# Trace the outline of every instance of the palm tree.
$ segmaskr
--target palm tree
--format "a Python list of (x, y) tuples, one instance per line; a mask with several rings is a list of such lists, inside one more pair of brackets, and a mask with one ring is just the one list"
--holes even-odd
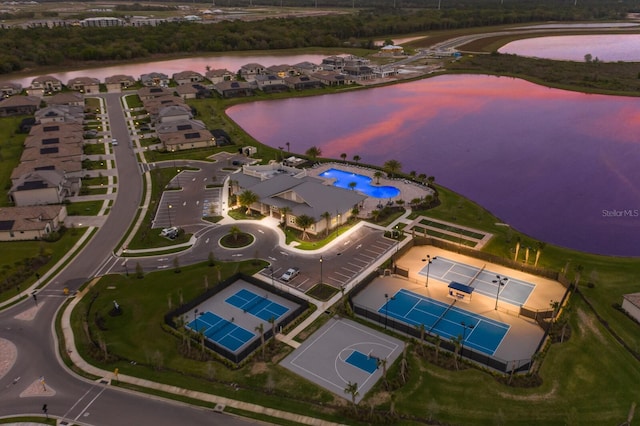
[(354, 190), (357, 185), (357, 182), (350, 182), (349, 181), (348, 186), (351, 190)]
[(353, 160), (357, 165), (358, 163), (361, 159), (362, 158), (358, 155), (355, 155), (353, 156)]
[(436, 335), (435, 340), (436, 340), (435, 345), (436, 352), (435, 355), (435, 361), (437, 364), (438, 360), (439, 354), (440, 349), (441, 339), (439, 335)]
[(249, 190), (246, 190), (240, 193), (238, 197), (238, 201), (240, 205), (246, 208), (245, 214), (251, 215), (251, 205), (258, 201), (259, 199), (258, 195), (253, 192)]
[(276, 329), (275, 331), (276, 323), (275, 319), (272, 315), (268, 320), (271, 325), (272, 337), (272, 346), (275, 346), (276, 338)]
[(341, 153), (340, 156), (343, 162), (347, 161), (346, 160), (347, 154), (345, 153)]
[(402, 168), (402, 164), (399, 161), (395, 160), (387, 160), (383, 165), (383, 170), (387, 172), (390, 177), (394, 177), (395, 174), (400, 172)]
[(409, 172), (409, 176), (413, 179), (415, 180), (417, 173), (415, 170), (413, 170)]
[(424, 341), (425, 333), (425, 326), (422, 322), (419, 326), (416, 326), (420, 333), (420, 345), (422, 354), (424, 357), (425, 353)]
[(315, 220), (311, 217), (307, 215), (301, 215), (297, 217), (296, 218), (296, 225), (302, 229), (303, 231), (302, 239), (304, 240), (307, 236), (306, 230), (315, 223)]
[(377, 361), (377, 366), (381, 366), (383, 371), (382, 373), (384, 384), (385, 382), (385, 386), (387, 382), (386, 380), (387, 370), (387, 365), (388, 359), (386, 358), (378, 358)]
[(291, 213), (291, 208), (286, 206), (279, 208), (279, 210), (281, 215), (283, 219), (284, 228), (285, 232), (287, 228), (287, 215)]
[(458, 335), (457, 337), (452, 340), (452, 343), (453, 341), (455, 347), (454, 352), (454, 361), (455, 369), (457, 370), (459, 369), (458, 360), (461, 347), (463, 338), (462, 335)]
[(537, 266), (538, 262), (542, 252), (546, 246), (546, 243), (542, 241), (537, 243), (537, 248), (535, 261), (534, 266)]
[(380, 171), (376, 171), (373, 176), (376, 178), (376, 184), (378, 184), (380, 183), (380, 179), (383, 175), (384, 174)]
[(344, 392), (351, 395), (352, 403), (355, 411), (356, 407), (356, 401), (355, 403), (356, 398), (359, 394), (358, 389), (358, 384), (354, 382), (349, 381), (346, 386), (344, 390)]
[(239, 237), (239, 236), (242, 232), (239, 227), (234, 225), (229, 230), (229, 234), (233, 237), (234, 241), (237, 241)]
[(381, 211), (377, 209), (371, 211), (371, 216), (374, 221), (375, 222), (376, 222), (381, 214)]
[(315, 146), (311, 146), (305, 153), (306, 157), (307, 156), (313, 160), (314, 160), (321, 155), (322, 155), (322, 153), (321, 149)]
[(290, 152), (290, 142), (287, 142), (285, 143), (287, 147), (287, 152)]
[(328, 236), (330, 225), (331, 215), (330, 213), (325, 211), (325, 212), (321, 214), (321, 217), (326, 220), (326, 226), (325, 235)]
[(432, 187), (435, 180), (435, 177), (433, 176), (428, 176), (427, 178), (428, 186)]
[(426, 174), (422, 173), (418, 175), (417, 178), (420, 182), (424, 183), (424, 182), (427, 178)]
[(422, 199), (418, 197), (417, 197), (410, 200), (409, 204), (411, 208), (414, 208), (418, 206), (422, 203)]
[(265, 348), (264, 331), (264, 327), (263, 323), (260, 323), (259, 325), (255, 327), (255, 331), (257, 331), (260, 335), (262, 351), (262, 357), (264, 361), (265, 359)]

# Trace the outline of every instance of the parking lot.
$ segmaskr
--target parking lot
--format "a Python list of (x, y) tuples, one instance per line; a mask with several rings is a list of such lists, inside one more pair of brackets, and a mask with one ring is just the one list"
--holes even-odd
[[(321, 252), (310, 255), (290, 256), (281, 251), (279, 256), (271, 256), (268, 260), (272, 263), (273, 271), (268, 267), (260, 273), (265, 277), (270, 279), (273, 272), (273, 280), (305, 292), (320, 282), (340, 289), (390, 251), (397, 249), (397, 241), (386, 237), (382, 230), (363, 224), (347, 234), (335, 240)], [(282, 279), (283, 274), (291, 267), (296, 267), (300, 270), (297, 276), (288, 281)]]

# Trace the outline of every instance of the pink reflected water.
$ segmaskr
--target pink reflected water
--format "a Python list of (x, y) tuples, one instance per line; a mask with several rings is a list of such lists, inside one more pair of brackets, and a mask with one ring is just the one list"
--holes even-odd
[(640, 34), (618, 34), (614, 35), (587, 35), (565, 36), (550, 36), (517, 40), (509, 43), (499, 49), (499, 53), (514, 54), (524, 56), (558, 60), (585, 61), (585, 55), (590, 54), (593, 59), (597, 58), (602, 61), (608, 62), (621, 61), (636, 62), (640, 61)]
[(640, 155), (640, 106), (637, 99), (582, 94), (546, 88), (513, 78), (482, 76), (443, 76), (432, 79), (386, 87), (340, 94), (247, 104), (229, 108), (228, 114), (248, 132), (262, 142), (274, 147), (290, 142), (292, 151), (302, 153), (314, 145), (322, 148), (323, 156), (338, 158), (344, 151), (350, 158), (359, 154), (363, 162), (380, 165), (391, 158), (400, 161), (405, 172), (412, 171), (436, 176), (438, 182), (476, 201), (516, 228), (538, 239), (589, 252), (617, 255), (640, 255), (640, 169), (637, 165)]

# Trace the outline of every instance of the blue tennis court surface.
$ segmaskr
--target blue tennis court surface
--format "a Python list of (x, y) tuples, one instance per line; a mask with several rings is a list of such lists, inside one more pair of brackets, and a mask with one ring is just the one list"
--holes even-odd
[[(429, 270), (429, 277), (433, 278), (446, 282), (456, 281), (465, 284), (469, 284), (473, 277), (477, 276), (471, 285), (476, 293), (495, 298), (498, 291), (498, 284), (492, 282), (496, 277), (497, 273), (485, 269), (481, 273), (479, 268), (459, 263), (439, 256), (432, 261)], [(509, 278), (506, 283), (499, 291), (499, 301), (509, 303), (518, 306), (524, 305), (535, 287), (535, 284), (513, 278), (501, 274), (499, 276)], [(427, 266), (424, 266), (418, 274), (426, 276), (427, 271)]]
[(358, 351), (353, 351), (345, 361), (346, 362), (354, 366), (371, 374), (376, 371), (378, 367), (377, 363), (377, 359), (373, 357), (369, 357), (368, 355)]
[(242, 289), (225, 300), (228, 303), (233, 306), (251, 314), (265, 321), (273, 320), (276, 321), (289, 310), (288, 308), (275, 302), (270, 301), (267, 296), (261, 296), (246, 289)]
[(504, 338), (510, 327), (508, 324), (493, 320), (485, 317), (433, 299), (402, 289), (392, 297), (377, 311), (381, 314), (418, 327), (423, 323), (426, 330), (448, 339), (454, 339), (459, 336), (464, 337), (464, 346), (472, 348), (489, 355), (493, 355)]
[(205, 337), (226, 348), (233, 352), (255, 337), (253, 333), (243, 328), (238, 326), (233, 323), (210, 312), (206, 312), (187, 324), (188, 327), (197, 332), (202, 331)]

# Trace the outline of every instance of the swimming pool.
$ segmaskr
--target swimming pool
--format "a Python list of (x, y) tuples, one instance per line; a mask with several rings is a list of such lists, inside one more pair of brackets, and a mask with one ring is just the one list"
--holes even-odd
[(397, 196), (401, 193), (398, 188), (391, 186), (387, 186), (371, 185), (372, 178), (366, 176), (337, 169), (332, 168), (327, 170), (319, 175), (319, 176), (324, 178), (335, 179), (334, 186), (346, 189), (352, 189), (349, 184), (355, 181), (355, 185), (354, 189), (370, 197), (379, 198), (392, 198)]

